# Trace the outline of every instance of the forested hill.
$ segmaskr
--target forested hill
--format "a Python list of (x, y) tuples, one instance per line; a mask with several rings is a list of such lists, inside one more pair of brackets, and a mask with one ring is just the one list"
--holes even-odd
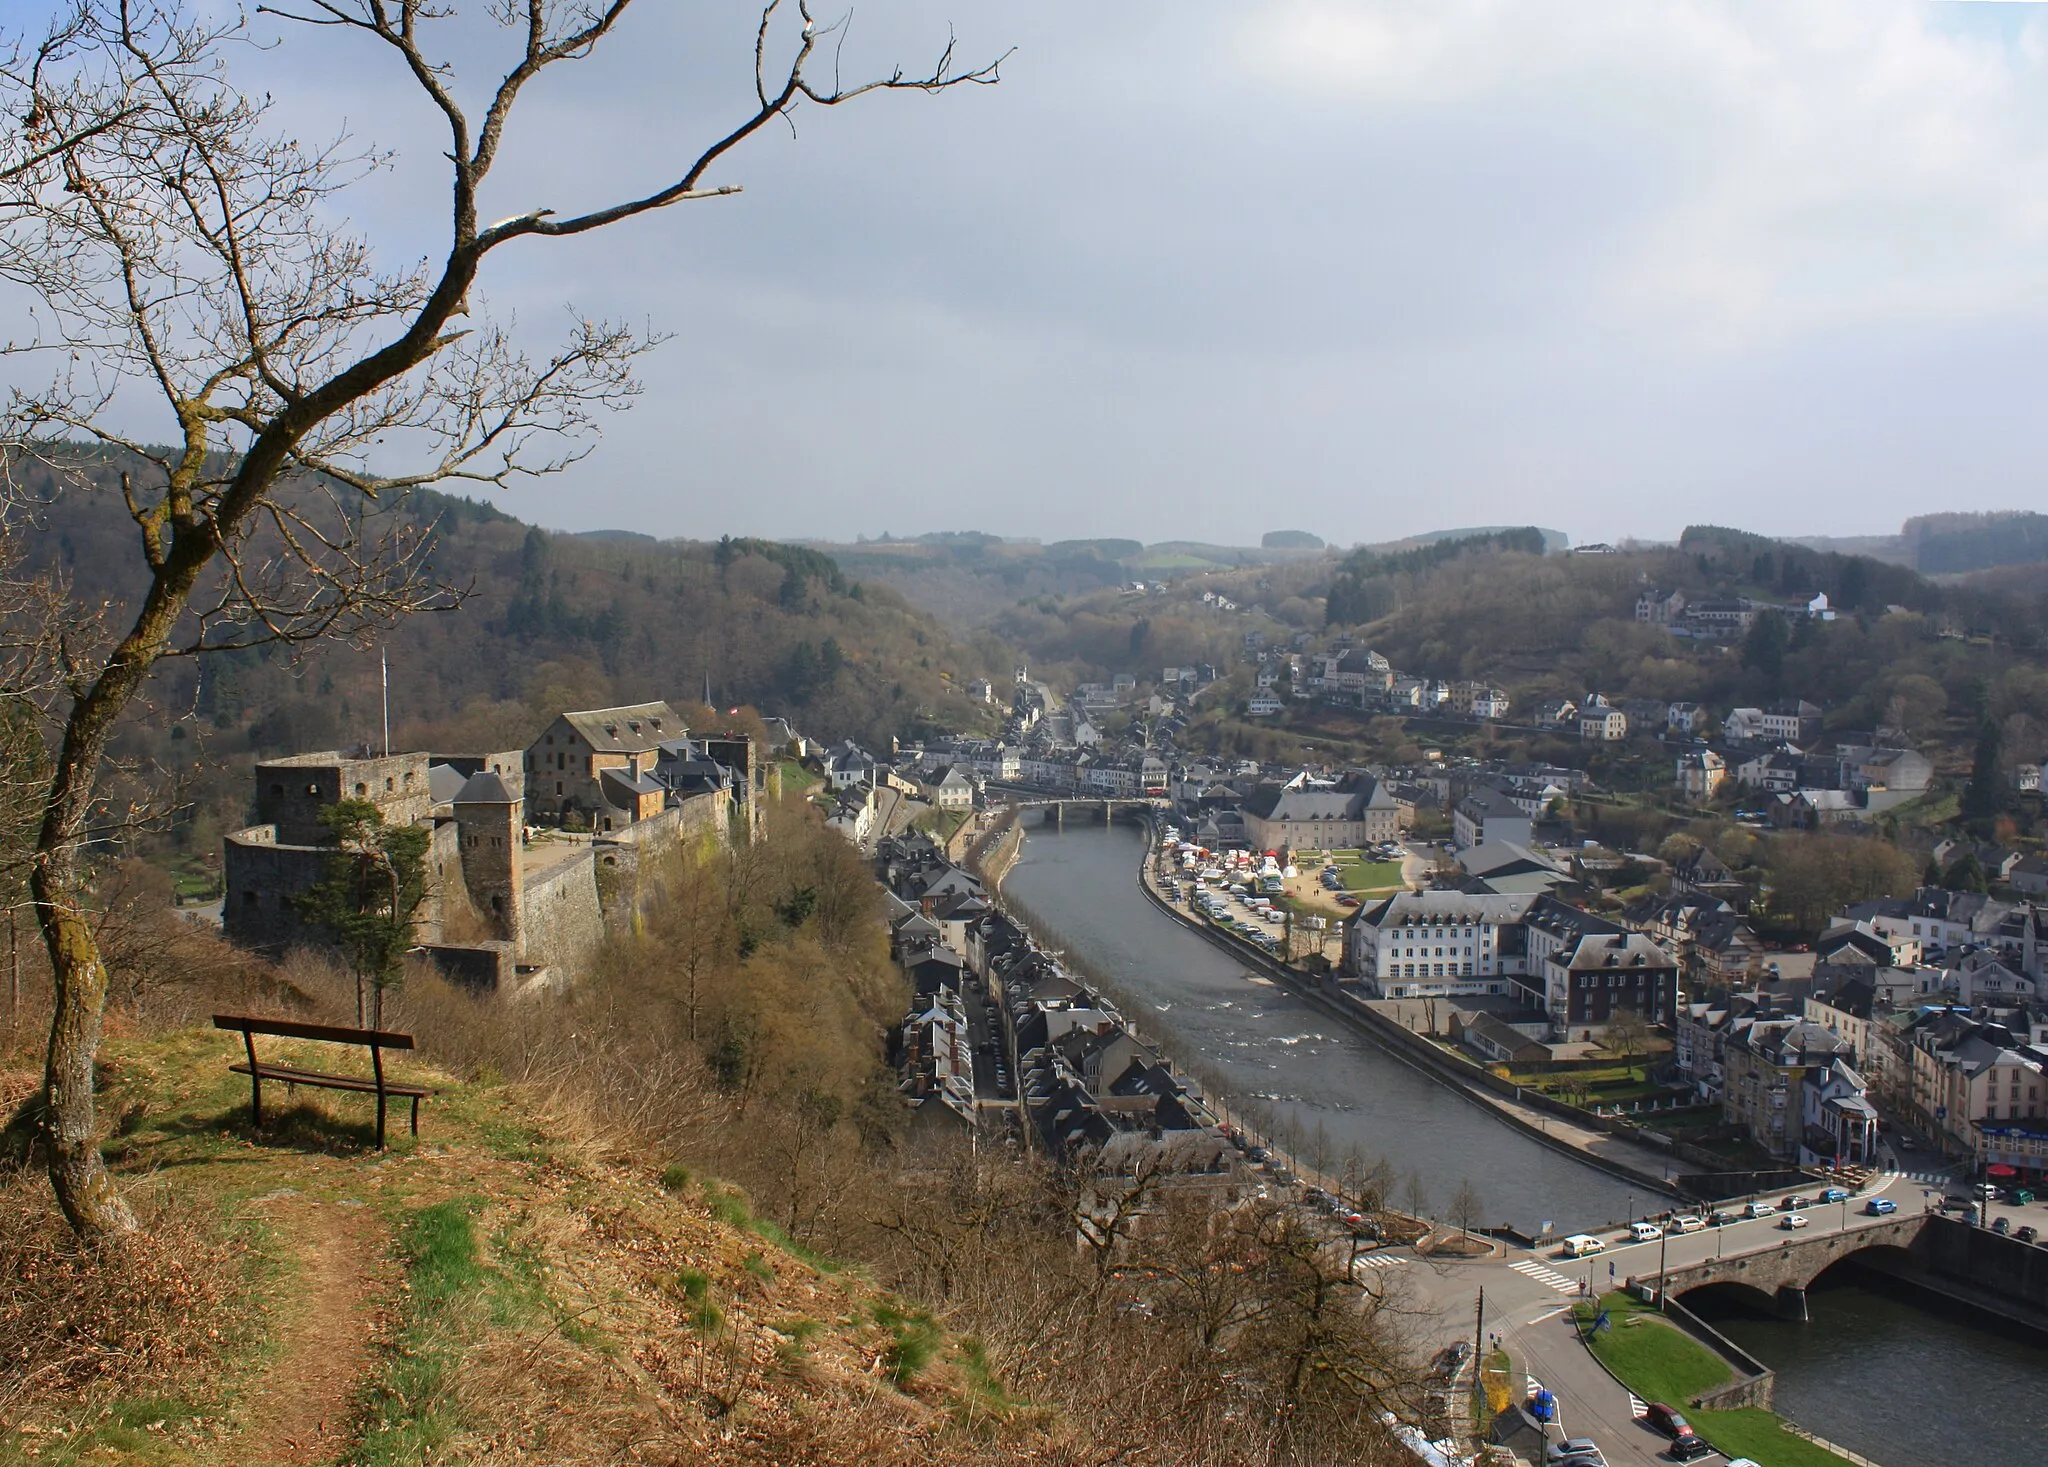
[[(394, 741), (414, 745), (503, 748), (522, 745), (554, 710), (652, 698), (709, 698), (721, 710), (744, 704), (788, 717), (817, 737), (879, 739), (931, 722), (961, 727), (974, 720), (963, 689), (976, 676), (1009, 676), (1010, 656), (993, 640), (966, 644), (890, 590), (854, 582), (827, 556), (806, 548), (756, 540), (654, 542), (550, 533), (469, 499), (420, 490), (392, 512), (432, 529), (434, 577), (468, 592), (454, 611), (412, 615), (369, 649), (326, 646), (297, 665), (285, 651), (259, 649), (164, 665), (148, 721), (205, 735), (218, 750), (265, 754), (380, 740), (379, 650), (388, 655)], [(138, 537), (113, 482), (119, 466), (110, 461), (105, 489), (60, 495), (13, 536), (34, 561), (61, 563), (81, 600), (122, 599), (139, 583)]]

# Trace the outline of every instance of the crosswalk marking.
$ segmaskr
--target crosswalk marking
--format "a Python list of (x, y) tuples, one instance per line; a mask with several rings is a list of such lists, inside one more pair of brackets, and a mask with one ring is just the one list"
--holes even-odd
[(1633, 1417), (1638, 1420), (1646, 1418), (1648, 1409), (1646, 1403), (1632, 1393), (1628, 1393), (1628, 1398), (1630, 1409)]
[(1546, 1286), (1562, 1292), (1577, 1293), (1580, 1288), (1580, 1282), (1561, 1273), (1534, 1259), (1522, 1259), (1509, 1265), (1512, 1270)]
[(1354, 1267), (1389, 1268), (1403, 1265), (1408, 1261), (1405, 1257), (1382, 1253), (1363, 1254), (1354, 1260)]

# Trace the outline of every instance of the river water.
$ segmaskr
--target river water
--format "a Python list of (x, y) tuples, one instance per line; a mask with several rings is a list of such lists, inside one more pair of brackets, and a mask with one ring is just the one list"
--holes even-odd
[(1302, 1160), (1335, 1174), (1350, 1151), (1389, 1162), (1402, 1179), (1394, 1200), (1406, 1206), (1411, 1175), (1421, 1179), (1426, 1210), (1441, 1215), (1459, 1181), (1468, 1181), (1481, 1199), (1480, 1219), (1528, 1229), (1552, 1220), (1561, 1234), (1652, 1210), (1645, 1190), (1526, 1137), (1477, 1104), (1440, 1084), (1244, 966), (1152, 905), (1135, 884), (1144, 836), (1130, 825), (1031, 830), (1003, 888), (1044, 920), (1112, 985), (1129, 1019), (1179, 1063), (1232, 1103), (1252, 1101), (1280, 1122), (1266, 1127)]
[[(1306, 1161), (1320, 1151), (1333, 1162), (1353, 1148), (1421, 1178), (1432, 1210), (1440, 1210), (1460, 1179), (1469, 1180), (1483, 1201), (1481, 1216), (1525, 1228), (1549, 1219), (1563, 1233), (1647, 1210), (1643, 1194), (1617, 1178), (1538, 1143), (1247, 969), (1151, 905), (1135, 884), (1144, 838), (1130, 826), (1081, 826), (1065, 833), (1033, 826), (1004, 887), (1048, 924), (1112, 986), (1129, 1019), (1228, 1101), (1263, 1100)], [(1822, 1279), (1810, 1295), (1811, 1322), (1796, 1325), (1734, 1312), (1713, 1314), (1728, 1334), (1779, 1373), (1775, 1400), (1788, 1418), (1887, 1467), (1966, 1463), (1971, 1467), (2020, 1467), (2040, 1459), (2048, 1426), (2048, 1347), (1984, 1330), (1847, 1275)], [(1716, 1309), (1716, 1299), (1699, 1296), (1702, 1313)]]
[(1958, 1313), (1919, 1305), (1892, 1291), (1885, 1281), (1844, 1270), (1822, 1278), (1808, 1293), (1810, 1321), (1795, 1324), (1736, 1309), (1703, 1290), (1687, 1300), (1727, 1335), (1778, 1373), (1773, 1402), (1781, 1413), (1811, 1431), (1888, 1467), (1965, 1462), (1971, 1467), (2020, 1467), (2040, 1461), (2048, 1434), (2048, 1349), (2036, 1340), (1987, 1330)]

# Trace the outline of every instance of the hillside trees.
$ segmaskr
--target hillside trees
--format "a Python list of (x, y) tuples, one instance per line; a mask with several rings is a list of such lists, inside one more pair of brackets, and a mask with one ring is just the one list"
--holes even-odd
[[(481, 199), (530, 84), (553, 67), (590, 58), (622, 30), (630, 5), (514, 3), (491, 10), (508, 63), (478, 109), (460, 99), (454, 69), (439, 52), (447, 11), (410, 0), (316, 0), (281, 15), (337, 69), (385, 63), (412, 79), (446, 127), (448, 231), (438, 258), (392, 269), (345, 222), (344, 192), (385, 160), (348, 139), (301, 145), (231, 79), (227, 58), (250, 37), (241, 22), (178, 0), (74, 0), (41, 36), (15, 41), (0, 57), (8, 129), (0, 142), (0, 276), (34, 301), (42, 335), (13, 349), (50, 370), (41, 387), (17, 389), (2, 426), (17, 524), (24, 464), (36, 462), (57, 495), (93, 493), (91, 444), (117, 446), (139, 463), (119, 484), (136, 587), (100, 637), (75, 627), (65, 637), (62, 684), (46, 702), (52, 752), (29, 884), (57, 988), (41, 1109), (51, 1183), (73, 1228), (94, 1236), (135, 1227), (99, 1156), (92, 1079), (108, 976), (92, 932), (81, 860), (110, 743), (160, 661), (358, 637), (417, 611), (454, 606), (461, 590), (435, 574), (428, 533), (392, 506), (412, 488), (439, 481), (491, 483), (560, 469), (580, 455), (599, 418), (637, 393), (633, 364), (657, 339), (623, 324), (579, 319), (561, 345), (535, 356), (489, 314), (481, 293), (486, 263), (497, 251), (585, 234), (679, 204), (737, 192), (708, 176), (733, 150), (807, 101), (829, 107), (869, 92), (995, 81), (994, 67), (958, 70), (949, 45), (931, 72), (841, 87), (829, 29), (768, 3), (754, 38), (754, 97), (727, 132), (672, 157), (662, 187), (561, 212), (541, 206), (486, 224)], [(408, 467), (384, 467), (403, 448)]]

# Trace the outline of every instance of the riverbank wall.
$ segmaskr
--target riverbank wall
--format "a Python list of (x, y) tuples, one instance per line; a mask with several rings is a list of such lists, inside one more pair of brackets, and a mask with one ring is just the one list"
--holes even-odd
[[(1463, 1061), (1369, 1007), (1364, 1000), (1286, 966), (1175, 906), (1158, 891), (1146, 873), (1158, 835), (1148, 820), (1145, 847), (1136, 876), (1140, 890), (1151, 904), (1241, 963), (1327, 1013), (1420, 1072), (1486, 1107), (1497, 1119), (1555, 1151), (1567, 1153), (1599, 1169), (1663, 1196), (1679, 1196), (1662, 1161), (1662, 1152), (1623, 1124), (1574, 1110), (1537, 1093), (1523, 1090), (1478, 1066)], [(1624, 1144), (1642, 1146), (1652, 1153), (1638, 1163), (1602, 1154), (1504, 1104), (1509, 1099), (1519, 1108), (1552, 1114), (1572, 1126), (1600, 1132)]]

